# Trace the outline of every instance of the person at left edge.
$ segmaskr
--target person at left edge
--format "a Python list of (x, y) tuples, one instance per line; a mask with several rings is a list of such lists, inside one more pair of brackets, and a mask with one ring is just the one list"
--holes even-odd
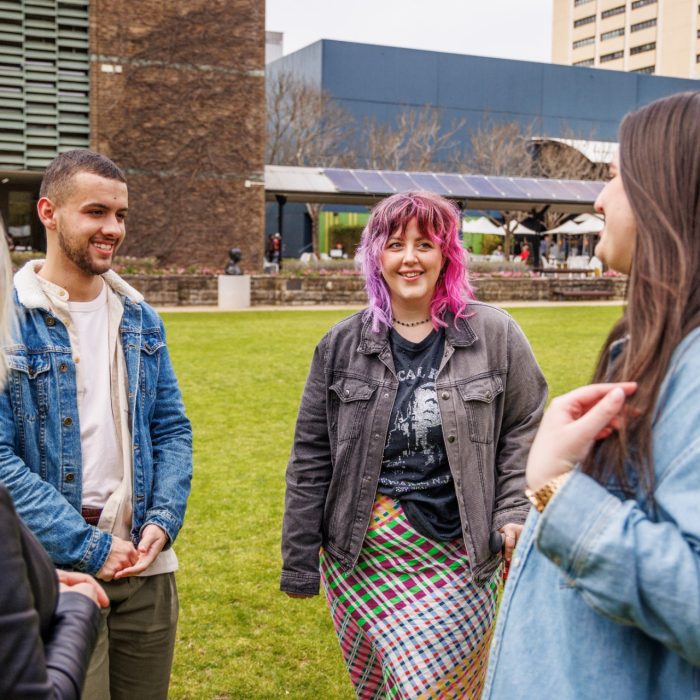
[(42, 182), (37, 210), (47, 234), (47, 259), (29, 261), (14, 277), (14, 300), (18, 327), (15, 340), (6, 350), (9, 366), (8, 384), (0, 396), (0, 478), (10, 491), (18, 512), (58, 566), (96, 575), (110, 598), (83, 692), (83, 698), (166, 698), (173, 653), (178, 604), (174, 575), (178, 561), (171, 546), (183, 522), (191, 478), (191, 431), (165, 342), (164, 325), (142, 296), (110, 270), (114, 255), (124, 239), (128, 197), (125, 175), (110, 159), (81, 148), (61, 154), (49, 164)]

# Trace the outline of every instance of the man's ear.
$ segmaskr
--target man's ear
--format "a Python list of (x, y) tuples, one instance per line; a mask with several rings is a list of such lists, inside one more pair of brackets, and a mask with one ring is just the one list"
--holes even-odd
[(56, 228), (55, 213), (56, 215), (56, 206), (48, 197), (42, 197), (38, 201), (37, 208), (38, 215), (42, 223), (47, 230), (52, 230)]

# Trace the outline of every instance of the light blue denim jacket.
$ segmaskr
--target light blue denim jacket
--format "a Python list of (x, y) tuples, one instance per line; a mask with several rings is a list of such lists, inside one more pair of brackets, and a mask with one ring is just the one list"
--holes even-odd
[(656, 509), (642, 495), (627, 500), (614, 489), (607, 489), (577, 470), (540, 514), (531, 511), (511, 566), (492, 646), (484, 698), (496, 700), (532, 699), (583, 700), (605, 697), (617, 700), (653, 698), (664, 700), (700, 698), (700, 328), (694, 331), (677, 347), (659, 395), (653, 423), (653, 449)]
[[(26, 268), (17, 273), (14, 296), (17, 319), (16, 343), (6, 348), (10, 371), (8, 383), (0, 395), (0, 479), (10, 491), (18, 513), (42, 543), (57, 566), (96, 574), (106, 561), (113, 536), (87, 524), (80, 514), (82, 489), (80, 432), (75, 367), (67, 328), (52, 312), (40, 288), (16, 282), (21, 275), (27, 281)], [(154, 310), (143, 301), (143, 297), (111, 271), (103, 277), (125, 304), (120, 330), (127, 371), (133, 464), (133, 504), (132, 539), (135, 544), (144, 525), (157, 524), (167, 533), (170, 547), (182, 525), (192, 476), (192, 433), (166, 346), (163, 324)]]

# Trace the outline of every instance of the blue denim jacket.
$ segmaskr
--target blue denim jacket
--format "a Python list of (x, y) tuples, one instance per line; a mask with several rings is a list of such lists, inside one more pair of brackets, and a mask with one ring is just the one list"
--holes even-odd
[(620, 700), (700, 698), (700, 400), (700, 329), (695, 330), (677, 347), (659, 395), (653, 422), (653, 449), (656, 508), (651, 507), (641, 492), (636, 499), (625, 499), (619, 491), (605, 488), (577, 470), (539, 515), (532, 509), (514, 557), (495, 629), (484, 699), (550, 698), (578, 700), (608, 697)]
[[(29, 270), (23, 269), (16, 276), (14, 297), (17, 320), (16, 343), (6, 348), (10, 371), (7, 385), (0, 395), (0, 479), (10, 491), (19, 514), (41, 542), (57, 566), (96, 573), (106, 561), (113, 536), (87, 524), (80, 514), (82, 488), (81, 467), (82, 463), (75, 366), (68, 331), (61, 321), (51, 313), (45, 296), (26, 282)], [(122, 298), (124, 309), (120, 331), (127, 370), (133, 465), (133, 504), (132, 539), (135, 544), (144, 525), (157, 524), (167, 533), (170, 547), (182, 525), (192, 476), (192, 445), (191, 430), (165, 342), (164, 326), (155, 311), (143, 301), (143, 297), (111, 271), (103, 277)], [(18, 294), (18, 277), (25, 283)]]

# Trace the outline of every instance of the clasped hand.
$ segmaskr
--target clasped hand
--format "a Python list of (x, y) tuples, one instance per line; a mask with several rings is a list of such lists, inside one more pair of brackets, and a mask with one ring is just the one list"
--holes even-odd
[(596, 440), (604, 439), (619, 428), (624, 416), (626, 397), (634, 393), (637, 387), (635, 382), (593, 384), (578, 388), (553, 400), (545, 413), (529, 454), (526, 470), (526, 478), (529, 488), (535, 492), (553, 478), (570, 470), (586, 456)]
[(167, 539), (166, 533), (157, 525), (149, 524), (143, 530), (138, 546), (136, 547), (129, 541), (113, 536), (111, 549), (105, 563), (97, 574), (97, 578), (107, 581), (119, 579), (140, 574), (152, 563), (165, 546)]

